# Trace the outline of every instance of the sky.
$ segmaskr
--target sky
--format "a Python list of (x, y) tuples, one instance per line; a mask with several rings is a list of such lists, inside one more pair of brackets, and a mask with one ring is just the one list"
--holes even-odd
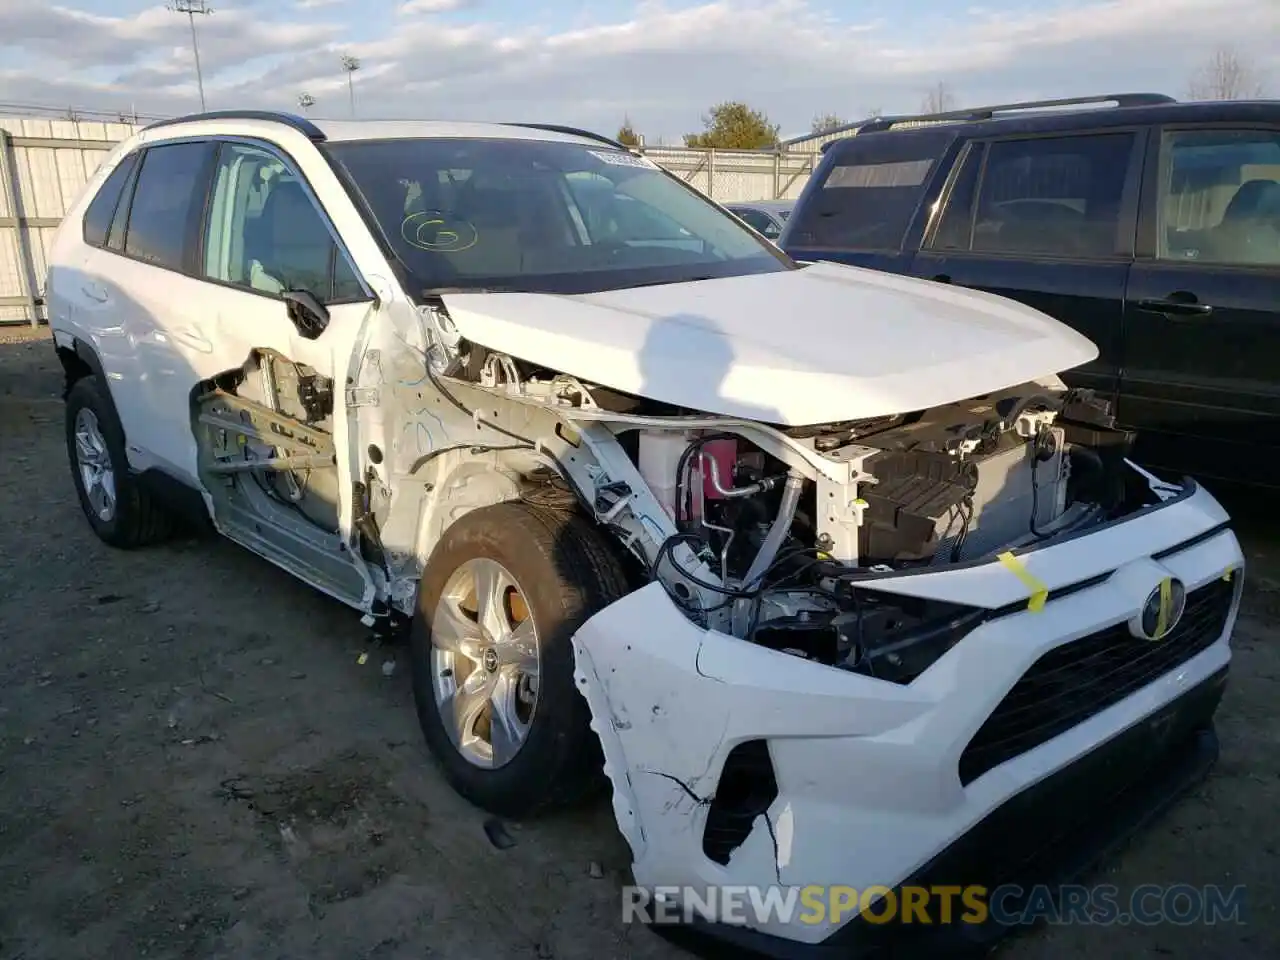
[[(571, 124), (613, 134), (626, 116), (649, 143), (679, 143), (682, 134), (699, 130), (708, 107), (725, 100), (741, 100), (764, 111), (786, 136), (805, 133), (819, 113), (855, 120), (872, 111), (916, 112), (930, 88), (945, 83), (959, 106), (1122, 91), (1156, 91), (1184, 97), (1191, 75), (1217, 48), (1230, 47), (1260, 72), (1271, 96), (1280, 96), (1280, 0), (987, 0), (979, 6), (941, 0), (225, 0), (212, 0), (213, 13), (196, 21), (208, 109), (244, 107), (296, 110), (303, 92), (315, 97), (314, 117), (348, 117), (351, 109), (341, 55), (354, 54), (363, 64), (354, 77), (356, 116), (525, 121)], [(188, 20), (149, 0), (0, 0), (0, 104), (15, 103), (173, 115), (200, 109)]]

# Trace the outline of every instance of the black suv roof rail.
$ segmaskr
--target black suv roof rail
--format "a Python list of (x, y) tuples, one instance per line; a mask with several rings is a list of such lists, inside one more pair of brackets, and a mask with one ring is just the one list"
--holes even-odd
[(301, 133), (314, 142), (323, 142), (328, 138), (317, 126), (301, 116), (281, 111), (243, 110), (221, 110), (181, 116), (158, 121), (147, 125), (143, 130), (149, 130), (184, 123), (208, 120), (254, 120), (281, 123)]
[(570, 126), (538, 123), (511, 122), (503, 125), (519, 127), (588, 138), (613, 147), (627, 151), (631, 149), (624, 144), (600, 134), (587, 130)]
[(910, 122), (973, 122), (993, 119), (996, 114), (1020, 111), (1075, 106), (1112, 103), (1118, 108), (1169, 104), (1177, 102), (1175, 98), (1163, 94), (1149, 93), (1120, 93), (1048, 100), (1019, 102), (964, 109), (932, 114), (903, 115), (871, 118), (859, 124), (851, 124), (846, 128), (855, 128), (859, 134), (886, 130), (899, 123)]

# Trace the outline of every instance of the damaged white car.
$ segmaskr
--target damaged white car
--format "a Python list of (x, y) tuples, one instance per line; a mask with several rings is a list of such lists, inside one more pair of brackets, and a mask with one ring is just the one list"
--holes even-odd
[[(58, 353), (67, 374), (67, 445), (84, 513), (103, 541), (125, 547), (161, 540), (181, 518), (197, 519), (359, 611), (378, 629), (409, 628), (420, 725), (451, 783), (480, 807), (514, 817), (576, 798), (607, 776), (638, 884), (680, 887), (1027, 883), (1064, 877), (1202, 775), (1217, 753), (1211, 722), (1224, 685), (1244, 560), (1223, 508), (1192, 481), (1164, 482), (1137, 468), (1104, 400), (1065, 388), (1056, 374), (1096, 357), (1092, 343), (1035, 310), (986, 294), (831, 264), (801, 266), (647, 159), (592, 134), (557, 127), (389, 122), (314, 124), (288, 115), (233, 112), (158, 123), (116, 148), (59, 230), (46, 294)], [(702, 919), (691, 929), (770, 956), (841, 950), (884, 933), (862, 921), (733, 925)]]

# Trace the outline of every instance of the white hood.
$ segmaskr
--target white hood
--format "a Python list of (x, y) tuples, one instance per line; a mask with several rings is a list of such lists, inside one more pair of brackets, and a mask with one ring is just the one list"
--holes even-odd
[(604, 387), (699, 411), (792, 426), (898, 414), (964, 399), (1061, 372), (1096, 358), (1098, 350), (1088, 339), (1036, 310), (997, 296), (865, 269), (822, 263), (794, 271), (637, 288), (574, 296), (522, 293), (449, 293), (443, 300), (461, 335), (473, 342)]

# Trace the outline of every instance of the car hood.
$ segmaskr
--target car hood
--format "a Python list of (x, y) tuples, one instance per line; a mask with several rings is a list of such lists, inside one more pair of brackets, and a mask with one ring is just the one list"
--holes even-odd
[(1094, 359), (1098, 350), (1090, 340), (1036, 310), (990, 294), (854, 267), (819, 262), (799, 270), (571, 295), (528, 293), (447, 293), (442, 299), (460, 334), (473, 343), (613, 389), (694, 410), (791, 426), (892, 415), (949, 403), (1055, 374)]

